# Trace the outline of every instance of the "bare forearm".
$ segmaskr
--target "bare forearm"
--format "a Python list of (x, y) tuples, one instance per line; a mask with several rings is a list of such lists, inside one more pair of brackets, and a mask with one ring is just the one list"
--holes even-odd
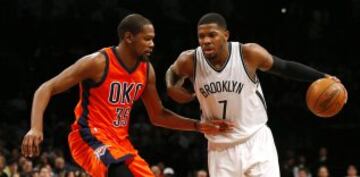
[(172, 88), (167, 88), (167, 92), (168, 96), (177, 102), (182, 104), (190, 102), (194, 100), (195, 96), (193, 93), (191, 93), (187, 90), (181, 87), (170, 87)]
[(51, 95), (51, 91), (48, 87), (46, 83), (45, 83), (38, 88), (34, 95), (32, 107), (31, 116), (31, 128), (38, 129), (36, 130), (42, 131), (43, 129), (43, 115), (46, 108), (49, 102)]
[(179, 115), (165, 108), (163, 108), (163, 109), (159, 115), (151, 119), (153, 124), (157, 126), (173, 129), (179, 130), (190, 131), (197, 131), (198, 120), (186, 118)]

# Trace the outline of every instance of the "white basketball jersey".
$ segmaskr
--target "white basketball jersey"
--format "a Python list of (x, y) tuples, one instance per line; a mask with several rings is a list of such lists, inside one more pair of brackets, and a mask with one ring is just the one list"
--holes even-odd
[(241, 52), (241, 44), (237, 42), (229, 42), (229, 56), (222, 69), (216, 69), (211, 64), (204, 56), (200, 47), (197, 47), (195, 51), (194, 68), (194, 89), (200, 103), (200, 107), (202, 112), (201, 119), (204, 121), (208, 119), (227, 119), (235, 122), (235, 129), (233, 132), (220, 135), (206, 135), (209, 142), (216, 143), (231, 143), (245, 140), (267, 123), (267, 119), (266, 104), (259, 81), (256, 78), (256, 81), (251, 80), (245, 68)]

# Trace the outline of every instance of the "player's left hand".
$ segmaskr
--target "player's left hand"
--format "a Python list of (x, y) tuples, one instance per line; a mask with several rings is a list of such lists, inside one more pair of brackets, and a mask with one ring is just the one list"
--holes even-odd
[(219, 119), (211, 119), (213, 120), (204, 121), (203, 123), (203, 121), (199, 123), (198, 128), (199, 131), (205, 134), (212, 135), (221, 134), (232, 131), (234, 127), (234, 123), (232, 121)]

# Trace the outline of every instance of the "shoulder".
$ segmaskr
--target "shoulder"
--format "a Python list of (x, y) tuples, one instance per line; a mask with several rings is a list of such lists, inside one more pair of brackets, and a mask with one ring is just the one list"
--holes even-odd
[(77, 61), (76, 63), (77, 63), (84, 66), (105, 66), (106, 62), (106, 58), (105, 55), (100, 52), (95, 52), (84, 56)]
[(267, 68), (272, 64), (272, 57), (270, 53), (263, 47), (260, 45), (256, 43), (247, 43), (242, 45), (242, 49), (245, 62), (250, 66), (252, 66), (257, 69), (260, 68), (260, 69)]
[(245, 56), (246, 55), (253, 57), (260, 56), (269, 55), (269, 52), (262, 46), (256, 43), (246, 43), (242, 45), (242, 49)]
[(174, 72), (178, 75), (181, 76), (192, 77), (193, 73), (194, 60), (195, 50), (193, 49), (191, 50), (187, 50), (182, 52), (178, 57), (174, 63), (171, 67)]
[(242, 44), (241, 46), (243, 53), (249, 55), (253, 55), (257, 53), (262, 50), (265, 50), (262, 46), (256, 43), (244, 43), (246, 44)]
[(89, 77), (90, 78), (94, 80), (98, 80), (97, 79), (104, 71), (107, 64), (107, 60), (105, 56), (105, 55), (100, 52), (95, 52), (88, 55), (86, 55), (81, 58), (74, 64), (77, 70), (78, 69), (80, 71), (86, 72)]
[(195, 50), (193, 49), (189, 50), (187, 50), (182, 52), (178, 57), (177, 62), (192, 63), (195, 56)]

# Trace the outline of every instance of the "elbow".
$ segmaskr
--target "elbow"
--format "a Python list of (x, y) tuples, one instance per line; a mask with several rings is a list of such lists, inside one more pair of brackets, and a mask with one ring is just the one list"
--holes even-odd
[(167, 88), (167, 94), (171, 99), (180, 104), (183, 104), (188, 103), (194, 100), (194, 97), (192, 93), (189, 93), (183, 89), (178, 87), (172, 86)]
[(171, 98), (173, 98), (176, 94), (176, 87), (174, 86), (168, 86), (167, 89), (167, 95)]
[(183, 103), (184, 101), (178, 93), (178, 89), (176, 87), (172, 86), (171, 87), (167, 87), (167, 95), (173, 100), (178, 103)]
[(152, 108), (150, 109), (146, 109), (148, 110), (148, 114), (150, 121), (152, 125), (159, 126), (159, 121), (160, 123), (159, 119), (159, 115), (158, 111), (157, 111)]
[(152, 125), (157, 126), (161, 126), (162, 125), (159, 118), (158, 117), (158, 116), (151, 115), (150, 117), (150, 121)]
[(161, 108), (159, 110), (155, 111), (149, 112), (149, 116), (151, 124), (155, 126), (164, 127), (162, 126), (166, 125), (166, 116), (167, 118), (166, 113), (166, 108), (165, 108), (161, 106)]
[(168, 86), (166, 90), (167, 91), (167, 95), (171, 98), (174, 99), (175, 96), (176, 98), (176, 90), (175, 86)]
[(53, 91), (51, 90), (53, 90), (50, 83), (48, 82), (43, 83), (40, 87), (37, 87), (39, 88), (35, 91), (35, 95), (41, 95), (45, 93), (49, 93), (50, 95), (54, 94), (52, 93)]

